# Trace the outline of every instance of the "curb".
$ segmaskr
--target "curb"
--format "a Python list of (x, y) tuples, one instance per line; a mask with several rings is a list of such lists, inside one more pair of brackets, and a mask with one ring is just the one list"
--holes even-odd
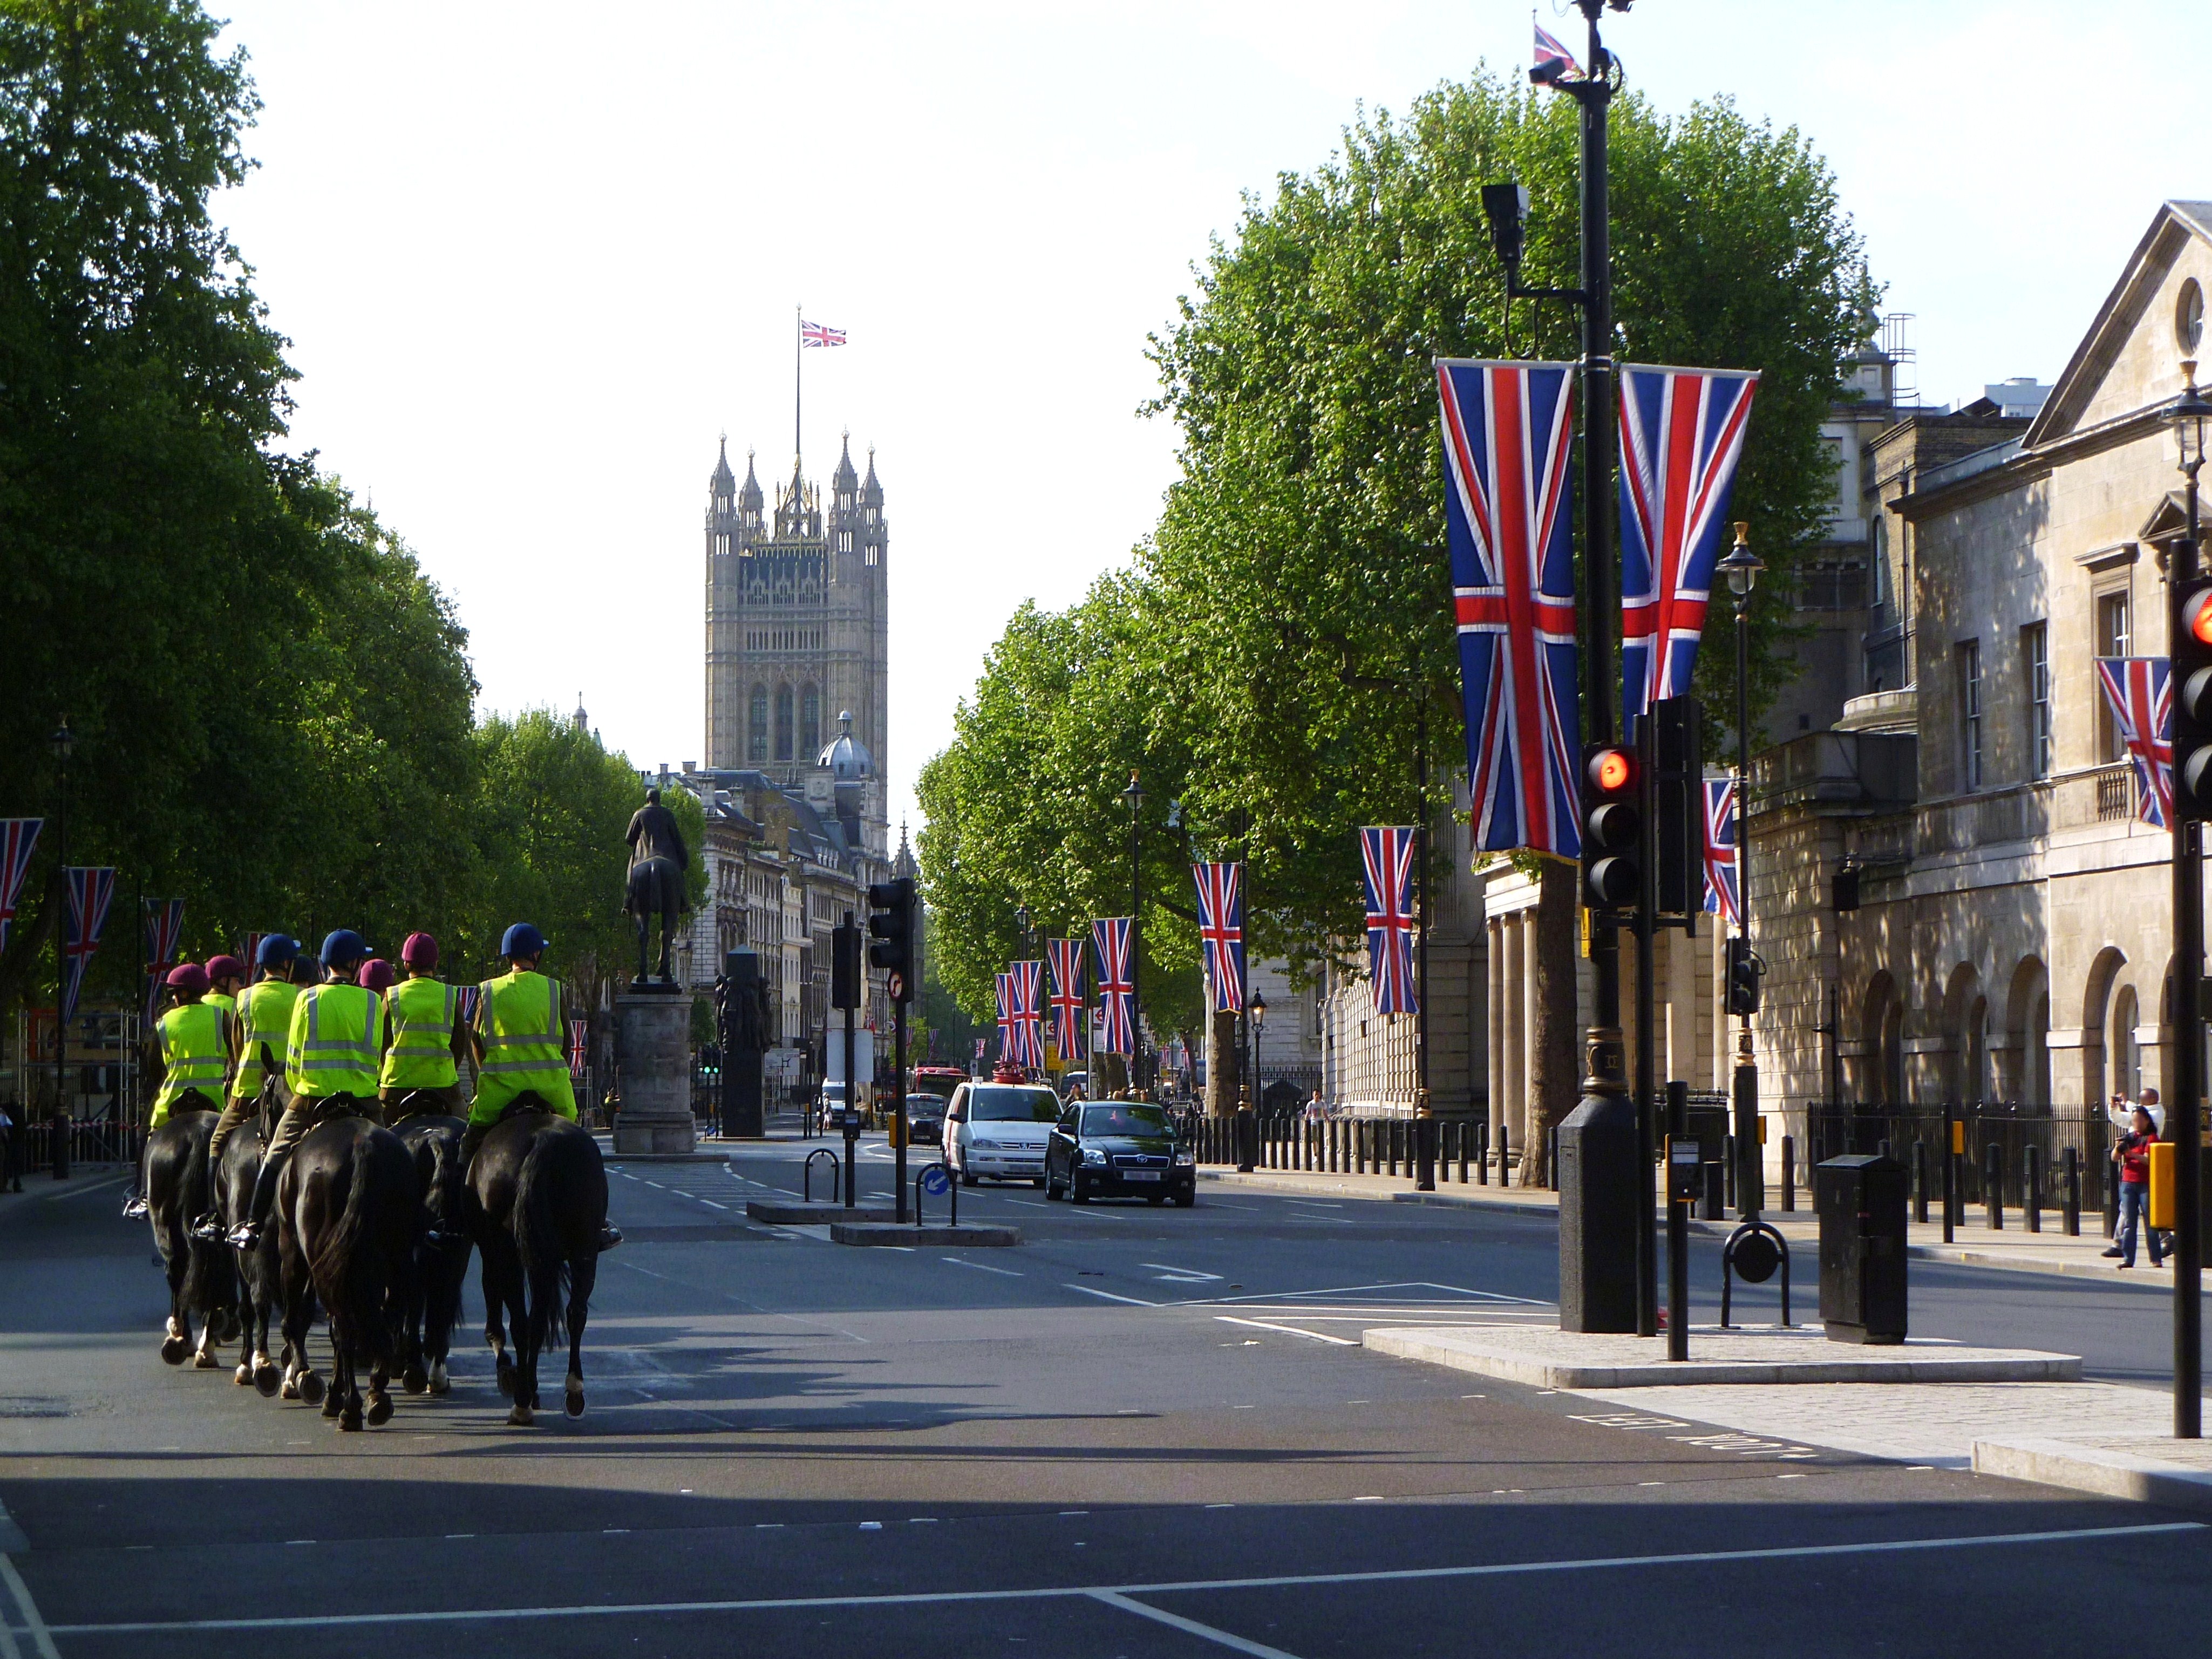
[(1021, 1243), (1019, 1231), (1011, 1226), (848, 1223), (838, 1222), (830, 1225), (830, 1239), (836, 1243), (855, 1246), (965, 1245), (969, 1246), (1011, 1246)]
[(2149, 1503), (2202, 1512), (2212, 1512), (2212, 1472), (2096, 1446), (2062, 1441), (2024, 1438), (1974, 1441), (1971, 1464), (1975, 1473), (2005, 1477), (2110, 1498)]
[(854, 1223), (865, 1224), (895, 1223), (896, 1209), (889, 1205), (857, 1204), (849, 1209), (841, 1203), (822, 1204), (754, 1199), (745, 1200), (745, 1213), (750, 1220), (777, 1225), (816, 1225)]
[(1971, 1358), (1947, 1358), (1942, 1345), (1848, 1352), (1796, 1360), (1692, 1360), (1595, 1364), (1471, 1348), (1452, 1339), (1458, 1334), (1412, 1328), (1364, 1330), (1362, 1346), (1378, 1352), (1552, 1390), (1612, 1389), (1680, 1385), (1759, 1385), (2040, 1382), (2079, 1381), (2082, 1364), (2078, 1356), (2024, 1352)]

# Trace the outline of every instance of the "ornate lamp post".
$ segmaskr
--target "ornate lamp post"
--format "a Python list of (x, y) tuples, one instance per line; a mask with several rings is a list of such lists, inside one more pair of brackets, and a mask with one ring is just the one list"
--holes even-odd
[(1144, 798), (1137, 770), (1133, 768), (1128, 786), (1121, 794), (1130, 811), (1130, 834), (1132, 896), (1128, 964), (1131, 1005), (1131, 1026), (1128, 1085), (1132, 1091), (1140, 1086), (1140, 1058), (1143, 1047), (1139, 977), (1141, 921), (1140, 916), (1139, 810)]
[[(2200, 822), (2178, 809), (2173, 814), (2172, 864), (2174, 950), (2172, 998), (2175, 1082), (2166, 1117), (2166, 1133), (2174, 1146), (2174, 1434), (2177, 1438), (2201, 1438), (2202, 1334), (2201, 1281), (2202, 1266), (2200, 1164), (2201, 1120), (2205, 1087), (2202, 993), (2204, 951)], [(2212, 409), (2195, 384), (2195, 362), (2185, 362), (2185, 390), (2167, 413), (2177, 443), (2178, 464), (2186, 481), (2186, 529), (2168, 557), (2169, 632), (2176, 650), (2184, 634), (2183, 597), (2199, 575), (2199, 473), (2204, 462)], [(2179, 705), (2184, 687), (2172, 687)]]
[[(1738, 919), (1737, 932), (1742, 957), (1750, 959), (1750, 927), (1747, 829), (1749, 801), (1748, 604), (1765, 564), (1747, 544), (1748, 524), (1737, 523), (1735, 546), (1717, 566), (1735, 597), (1737, 748), (1735, 829)], [(1757, 1076), (1751, 1010), (1741, 1006), (1734, 1093), (1737, 1204), (1741, 1218), (1756, 1219), (1763, 1206), (1764, 1163), (1758, 1140)], [(1743, 971), (1756, 975), (1756, 959), (1751, 959)], [(1731, 991), (1735, 964), (1731, 961)]]
[(1255, 992), (1248, 1001), (1249, 1048), (1247, 1070), (1248, 1083), (1255, 1107), (1259, 1103), (1256, 1063), (1258, 1047), (1268, 1006), (1263, 995)]

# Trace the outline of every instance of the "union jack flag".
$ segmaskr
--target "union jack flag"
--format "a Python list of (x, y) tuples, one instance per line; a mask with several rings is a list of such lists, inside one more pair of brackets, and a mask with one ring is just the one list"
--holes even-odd
[(1632, 721), (1650, 701), (1688, 693), (1736, 470), (1759, 376), (1757, 373), (1625, 366), (1621, 369), (1622, 641), (1625, 713)]
[(995, 975), (997, 998), (998, 1053), (1000, 1060), (1012, 1063), (1018, 1063), (1018, 1013), (1012, 974), (1001, 972)]
[(1735, 779), (1710, 777), (1704, 780), (1705, 816), (1705, 909), (1732, 925), (1740, 922), (1738, 842)]
[(457, 1014), (464, 1026), (473, 1026), (482, 987), (471, 984), (455, 987)]
[(589, 1021), (584, 1018), (571, 1018), (568, 1023), (569, 1041), (568, 1047), (568, 1065), (573, 1078), (583, 1078), (587, 1063)]
[(825, 348), (842, 346), (848, 343), (847, 331), (801, 319), (800, 326), (801, 343), (804, 348)]
[(180, 942), (185, 900), (176, 898), (144, 900), (143, 932), (148, 980), (144, 1001), (144, 1018), (150, 1022), (156, 1016), (164, 970), (175, 963)]
[(1533, 78), (1543, 82), (1554, 81), (1566, 74), (1581, 75), (1580, 67), (1572, 55), (1562, 43), (1536, 24), (1534, 27), (1534, 43)]
[(1048, 939), (1048, 948), (1054, 983), (1052, 1006), (1055, 1034), (1063, 1066), (1079, 1063), (1087, 1059), (1083, 981), (1086, 953), (1086, 942), (1079, 938)]
[(1577, 857), (1579, 707), (1570, 502), (1573, 369), (1570, 364), (1438, 361), (1437, 367), (1447, 475), (1446, 509), (1472, 787), (1474, 846), (1479, 850), (1534, 849)]
[(1360, 831), (1373, 1003), (1376, 1012), (1389, 1015), (1418, 1012), (1413, 958), (1415, 851), (1416, 836), (1413, 826), (1364, 827)]
[(113, 896), (118, 872), (112, 867), (70, 866), (64, 869), (67, 894), (67, 922), (63, 950), (63, 975), (60, 1000), (60, 1019), (64, 1024), (75, 1015), (84, 976), (97, 950)]
[(1030, 1069), (1041, 1069), (1046, 1065), (1042, 1027), (1042, 985), (1045, 963), (1040, 960), (1026, 960), (1012, 963), (1012, 988), (1016, 1000), (1017, 1027), (1017, 1063)]
[(1242, 864), (1200, 862), (1192, 866), (1196, 889), (1200, 932), (1204, 950), (1205, 972), (1212, 1008), (1217, 1012), (1237, 1012), (1246, 1005), (1246, 959), (1243, 930)]
[(38, 818), (0, 818), (0, 951), (4, 951), (16, 908), (17, 902), (44, 820)]
[(2169, 659), (2161, 658), (2100, 658), (2095, 659), (2099, 682), (2135, 771), (2138, 819), (2162, 829), (2172, 825), (2173, 799), (2171, 675)]
[(1128, 1055), (1133, 1054), (1134, 1018), (1133, 1014), (1134, 988), (1131, 958), (1132, 917), (1120, 917), (1093, 921), (1093, 938), (1098, 961), (1098, 988), (1101, 999), (1097, 1030), (1097, 1048), (1102, 1054)]

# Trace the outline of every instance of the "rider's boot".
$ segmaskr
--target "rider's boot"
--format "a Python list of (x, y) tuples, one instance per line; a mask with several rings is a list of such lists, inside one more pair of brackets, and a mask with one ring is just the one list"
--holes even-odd
[(471, 1121), (466, 1126), (459, 1152), (465, 1173), (472, 1163), (473, 1158), (492, 1127), (493, 1123)]
[(211, 1243), (220, 1243), (225, 1242), (226, 1231), (220, 1212), (211, 1209), (198, 1218), (190, 1228), (191, 1237)]
[(285, 1160), (265, 1157), (258, 1170), (250, 1202), (247, 1219), (231, 1230), (228, 1236), (228, 1242), (241, 1249), (249, 1251), (257, 1246), (274, 1200), (276, 1188)]
[(599, 1249), (603, 1252), (612, 1249), (623, 1242), (623, 1233), (610, 1222), (603, 1222), (599, 1231)]
[(125, 1219), (144, 1218), (149, 1213), (149, 1208), (145, 1194), (145, 1181), (143, 1158), (134, 1168), (131, 1191), (123, 1206), (122, 1214)]

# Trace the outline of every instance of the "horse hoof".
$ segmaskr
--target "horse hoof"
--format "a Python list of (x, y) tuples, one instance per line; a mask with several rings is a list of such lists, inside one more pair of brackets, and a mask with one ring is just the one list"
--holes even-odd
[(325, 1386), (319, 1374), (312, 1371), (305, 1371), (299, 1376), (296, 1385), (298, 1396), (303, 1402), (312, 1406), (322, 1403), (325, 1397)]
[(195, 1369), (215, 1369), (219, 1363), (213, 1354), (203, 1350), (195, 1352), (193, 1356), (193, 1365)]
[(567, 1415), (572, 1419), (581, 1418), (585, 1410), (585, 1395), (580, 1388), (567, 1391), (564, 1402)]
[(343, 1396), (333, 1389), (323, 1399), (321, 1406), (322, 1414), (327, 1419), (337, 1419), (347, 1408)]
[(370, 1395), (367, 1413), (367, 1421), (370, 1426), (380, 1426), (389, 1421), (393, 1413), (393, 1402), (388, 1393), (376, 1392)]
[(362, 1413), (357, 1407), (348, 1407), (341, 1413), (337, 1413), (339, 1430), (343, 1432), (360, 1432), (364, 1426)]
[(234, 1374), (234, 1381), (235, 1385), (241, 1387), (250, 1386), (254, 1379), (252, 1368), (248, 1364), (241, 1363), (237, 1366)]
[(503, 1396), (514, 1399), (516, 1390), (516, 1371), (511, 1363), (502, 1359), (497, 1366), (496, 1379), (498, 1389)]
[(264, 1361), (252, 1374), (252, 1382), (258, 1393), (264, 1399), (276, 1397), (283, 1385), (280, 1373), (274, 1364)]
[(288, 1376), (282, 1379), (280, 1388), (282, 1398), (288, 1401), (296, 1401), (300, 1399), (300, 1389), (296, 1379)]
[(428, 1392), (434, 1396), (442, 1396), (449, 1394), (451, 1387), (450, 1376), (445, 1361), (440, 1360), (433, 1364), (428, 1381)]
[(419, 1362), (409, 1365), (403, 1373), (402, 1379), (404, 1390), (410, 1395), (422, 1395), (428, 1388), (428, 1375)]
[(531, 1426), (534, 1421), (534, 1414), (530, 1407), (518, 1403), (512, 1408), (507, 1421), (510, 1426)]
[(181, 1364), (191, 1351), (191, 1345), (181, 1336), (173, 1335), (165, 1339), (161, 1347), (161, 1355), (165, 1363), (173, 1366)]

